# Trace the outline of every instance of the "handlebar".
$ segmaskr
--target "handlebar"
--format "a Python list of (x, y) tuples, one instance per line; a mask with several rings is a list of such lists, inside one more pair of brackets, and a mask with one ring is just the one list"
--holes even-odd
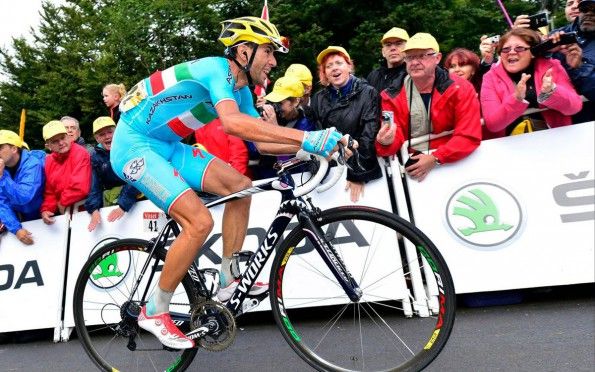
[[(320, 193), (326, 191), (335, 185), (341, 177), (346, 167), (351, 168), (346, 162), (345, 157), (345, 146), (339, 142), (339, 151), (336, 152), (329, 158), (336, 161), (337, 165), (332, 172), (333, 174), (328, 181), (322, 184), (321, 183), (327, 173), (329, 162), (325, 157), (307, 152), (303, 150), (299, 150), (294, 158), (283, 163), (278, 166), (281, 171), (294, 167), (298, 164), (311, 161), (315, 159), (319, 162), (319, 167), (316, 173), (306, 182), (302, 185), (296, 187), (293, 192), (294, 196), (299, 197), (307, 194), (315, 189)], [(364, 169), (359, 162), (359, 154), (353, 146), (355, 141), (349, 136), (347, 147), (352, 151), (356, 166), (360, 169)]]

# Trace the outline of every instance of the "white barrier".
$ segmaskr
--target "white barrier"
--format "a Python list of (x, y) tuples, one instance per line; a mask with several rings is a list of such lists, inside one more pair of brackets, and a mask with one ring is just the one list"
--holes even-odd
[(23, 227), (32, 232), (35, 244), (29, 246), (21, 243), (14, 235), (9, 233), (4, 235), (0, 238), (0, 332), (6, 332), (45, 328), (55, 328), (54, 340), (58, 341), (62, 318), (62, 305), (68, 234), (68, 218), (64, 216), (57, 216), (53, 225), (46, 225), (40, 220), (32, 221), (23, 223)]
[[(416, 224), (434, 241), (445, 257), (453, 275), (457, 293), (463, 293), (595, 282), (594, 230), (595, 210), (594, 153), (594, 122), (483, 142), (479, 149), (462, 161), (434, 169), (423, 182), (407, 181)], [(120, 221), (108, 223), (106, 217), (113, 208), (106, 208), (101, 211), (103, 221), (92, 234), (86, 229), (91, 217), (86, 213), (75, 214), (70, 224), (65, 216), (58, 217), (56, 224), (48, 227), (39, 220), (25, 223), (25, 227), (34, 233), (36, 245), (30, 247), (22, 244), (11, 234), (5, 234), (0, 241), (0, 332), (42, 328), (63, 329), (62, 339), (66, 340), (73, 325), (72, 300), (75, 282), (81, 267), (93, 250), (114, 239), (127, 238), (149, 239), (155, 236), (164, 221), (158, 209), (148, 200), (136, 204)], [(243, 249), (254, 251), (263, 239), (279, 205), (280, 193), (269, 192), (253, 195), (248, 232)], [(222, 249), (221, 228), (223, 205), (211, 209), (215, 225), (198, 258), (200, 268), (219, 267)], [(391, 211), (387, 185), (384, 178), (366, 184), (364, 198), (358, 203)], [(343, 180), (325, 193), (310, 193), (315, 204), (322, 209), (351, 203)], [(398, 164), (392, 162), (393, 184), (400, 213), (406, 216), (408, 203), (401, 181)], [(414, 284), (413, 302), (403, 305), (424, 312), (426, 300), (432, 305), (434, 293)], [(271, 260), (257, 280), (268, 281)], [(67, 246), (69, 250), (68, 274), (64, 281), (64, 267)], [(270, 305), (266, 301), (253, 310), (268, 310)], [(477, 212), (468, 211), (472, 206), (479, 208)], [(38, 311), (41, 303), (45, 311)]]
[[(434, 168), (422, 183), (407, 179), (411, 204), (416, 225), (434, 241), (444, 256), (452, 273), (457, 293), (466, 293), (594, 282), (595, 268), (594, 242), (595, 200), (594, 161), (594, 123), (590, 122), (517, 136), (485, 141), (469, 157), (451, 165)], [(398, 175), (398, 168), (395, 161), (394, 170)]]

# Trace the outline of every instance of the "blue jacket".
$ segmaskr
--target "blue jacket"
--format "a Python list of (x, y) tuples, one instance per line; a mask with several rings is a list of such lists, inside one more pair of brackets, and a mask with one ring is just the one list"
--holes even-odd
[(581, 117), (580, 121), (573, 121), (575, 122), (594, 120), (595, 114), (595, 32), (582, 32), (579, 26), (577, 17), (574, 22), (553, 31), (564, 31), (565, 33), (572, 32), (577, 32), (578, 39), (578, 43), (582, 50), (583, 58), (582, 64), (579, 68), (575, 69), (570, 68), (566, 63), (565, 56), (561, 53), (554, 53), (553, 57), (561, 61), (578, 93), (583, 95), (591, 102), (584, 102), (583, 106), (583, 110), (576, 115)]
[(136, 197), (140, 192), (129, 184), (127, 184), (116, 175), (111, 166), (109, 152), (99, 145), (95, 145), (94, 151), (91, 155), (92, 177), (91, 189), (85, 203), (86, 210), (90, 213), (103, 207), (103, 191), (119, 186), (123, 186), (117, 202), (121, 209), (127, 212), (137, 201)]
[(0, 183), (0, 221), (5, 224), (7, 228), (10, 232), (15, 233), (22, 228), (21, 221), (26, 221), (40, 218), (40, 207), (42, 203), (45, 180), (44, 171), (45, 158), (46, 154), (40, 150), (35, 150), (31, 151), (24, 149), (21, 152), (21, 158), (13, 177), (5, 167)]

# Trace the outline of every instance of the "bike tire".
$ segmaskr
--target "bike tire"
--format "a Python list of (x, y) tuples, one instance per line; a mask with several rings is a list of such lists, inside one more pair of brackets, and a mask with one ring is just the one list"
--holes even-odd
[[(153, 258), (131, 302), (126, 301), (138, 276), (138, 272), (149, 255), (153, 243), (144, 240), (134, 239), (123, 239), (105, 245), (92, 254), (80, 271), (74, 291), (73, 307), (76, 333), (88, 355), (98, 368), (105, 371), (125, 370), (183, 371), (190, 365), (197, 352), (197, 348), (182, 350), (165, 350), (155, 336), (137, 327), (135, 311), (144, 304), (139, 301), (148, 285), (147, 300), (158, 281), (156, 277), (149, 278), (155, 259)], [(190, 276), (187, 273), (174, 293), (170, 310), (181, 314), (189, 313), (192, 304), (198, 302), (199, 296)], [(166, 249), (158, 248), (153, 256), (158, 260), (157, 265), (162, 267), (166, 254)], [(135, 334), (134, 340), (137, 346), (136, 350), (129, 350), (129, 334)]]
[[(364, 370), (369, 371), (418, 371), (428, 365), (440, 352), (448, 340), (454, 324), (456, 304), (454, 285), (445, 261), (433, 243), (415, 226), (393, 214), (369, 207), (350, 206), (335, 208), (322, 212), (316, 222), (364, 293), (359, 302), (351, 302), (338, 282), (299, 226), (292, 230), (284, 241), (279, 244), (270, 277), (270, 302), (275, 321), (284, 338), (299, 356), (318, 371)], [(420, 266), (419, 271), (415, 267), (415, 261)]]

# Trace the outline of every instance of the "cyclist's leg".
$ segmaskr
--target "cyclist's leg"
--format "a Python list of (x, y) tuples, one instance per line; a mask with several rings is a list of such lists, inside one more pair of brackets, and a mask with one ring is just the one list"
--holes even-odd
[[(211, 155), (199, 149), (181, 143), (177, 145), (180, 149), (175, 151), (175, 155), (172, 159), (172, 163), (192, 188), (220, 195), (227, 195), (252, 186), (251, 180), (221, 160), (216, 158), (209, 159)], [(222, 223), (223, 247), (223, 258), (230, 258), (233, 254), (241, 249), (246, 233), (251, 199), (247, 197), (226, 203)], [(230, 274), (227, 266), (222, 271), (227, 273), (224, 285), (228, 285), (233, 279)], [(202, 178), (195, 177), (196, 174), (202, 174)], [(206, 160), (209, 164), (202, 169)]]
[[(119, 143), (118, 149), (124, 148), (128, 151), (118, 151), (117, 158), (113, 165), (115, 171), (142, 192), (159, 207), (171, 215), (181, 227), (181, 233), (174, 241), (169, 249), (161, 275), (158, 288), (150, 299), (148, 306), (143, 308), (139, 317), (139, 325), (159, 338), (162, 343), (173, 348), (188, 348), (194, 345), (193, 341), (186, 338), (172, 323), (168, 312), (169, 302), (173, 293), (190, 266), (213, 226), (213, 222), (209, 212), (169, 161), (176, 157), (176, 151), (180, 151), (176, 143), (169, 143), (128, 132), (128, 143)], [(202, 178), (202, 172), (198, 172), (196, 177)], [(123, 137), (116, 138), (121, 142)]]

